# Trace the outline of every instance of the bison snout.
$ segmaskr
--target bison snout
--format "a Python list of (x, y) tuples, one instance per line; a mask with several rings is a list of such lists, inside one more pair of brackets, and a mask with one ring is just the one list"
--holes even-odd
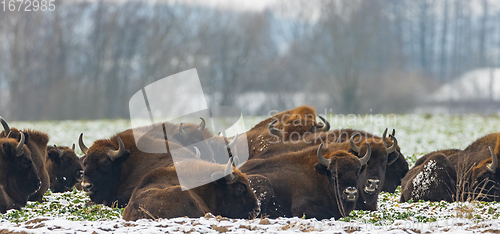
[(82, 182), (81, 184), (84, 191), (89, 192), (90, 190), (93, 186), (93, 184), (91, 183), (86, 182)]
[(366, 184), (364, 189), (366, 193), (373, 193), (379, 188), (380, 184), (380, 180), (376, 179), (368, 179), (367, 183)]
[(345, 200), (353, 202), (354, 201), (356, 201), (357, 197), (357, 193), (358, 193), (357, 189), (354, 187), (349, 187), (344, 190), (344, 194)]

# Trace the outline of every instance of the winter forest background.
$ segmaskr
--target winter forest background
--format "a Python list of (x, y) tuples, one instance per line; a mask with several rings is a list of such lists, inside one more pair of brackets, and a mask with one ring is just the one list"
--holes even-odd
[(500, 4), (494, 0), (282, 0), (262, 10), (237, 10), (178, 1), (58, 1), (55, 11), (37, 12), (20, 12), (0, 11), (0, 115), (9, 120), (86, 119), (129, 118), (128, 107), (129, 98), (144, 86), (167, 76), (196, 67), (210, 105), (231, 105), (240, 108), (245, 115), (266, 115), (271, 110), (284, 110), (303, 104), (314, 105), (320, 114), (326, 110), (332, 113), (409, 113), (426, 111), (425, 107), (438, 105), (451, 112), (458, 110), (486, 113), (498, 111), (500, 99), (491, 94), (480, 99), (454, 100), (429, 98), (444, 84), (456, 81), (468, 72), (480, 69), (490, 69), (490, 87), (494, 86), (495, 67), (500, 67)]

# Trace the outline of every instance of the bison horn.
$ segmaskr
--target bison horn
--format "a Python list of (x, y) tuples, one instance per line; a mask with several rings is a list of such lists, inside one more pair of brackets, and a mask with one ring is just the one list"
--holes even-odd
[(324, 166), (328, 167), (330, 162), (330, 161), (324, 158), (321, 151), (322, 151), (322, 148), (323, 144), (322, 142), (318, 148), (317, 152), (317, 156), (319, 163), (323, 165)]
[(233, 161), (231, 157), (226, 165), (226, 167), (224, 173), (224, 174), (228, 174), (225, 177), (226, 181), (229, 182), (233, 181), (235, 177), (233, 173), (232, 172), (232, 161)]
[(360, 134), (358, 133), (357, 133), (352, 136), (351, 137), (349, 142), (350, 146), (350, 147), (354, 152), (359, 153), (360, 153), (360, 148), (354, 144), (354, 138), (358, 135)]
[(5, 135), (8, 135), (6, 134), (10, 133), (10, 128), (6, 121), (0, 116), (0, 121), (5, 131)]
[(62, 157), (64, 153), (63, 152), (63, 151), (59, 149), (55, 144), (54, 147), (54, 148), (59, 155), (59, 157)]
[(269, 132), (274, 135), (281, 137), (283, 136), (283, 132), (280, 130), (273, 127), (275, 126), (273, 126), (277, 121), (277, 119), (275, 120), (269, 124)]
[(386, 128), (383, 133), (382, 136), (382, 140), (385, 141), (387, 134), (388, 128)]
[(365, 165), (369, 160), (371, 156), (371, 153), (372, 151), (369, 143), (365, 143), (367, 144), (367, 151), (365, 155), (361, 158), (360, 157), (361, 165)]
[(201, 154), (199, 149), (197, 148), (199, 147), (194, 146), (195, 151), (196, 153), (195, 152), (195, 156), (197, 159), (201, 159)]
[(492, 162), (493, 163), (488, 164), (487, 167), (491, 172), (495, 173), (496, 171), (496, 170), (498, 163), (498, 159), (496, 155), (490, 146), (487, 148), (489, 148), (491, 156)]
[(387, 148), (387, 153), (389, 154), (396, 151), (397, 150), (398, 142), (396, 138), (392, 135), (389, 135), (392, 141), (393, 141), (393, 145), (391, 147)]
[(323, 117), (318, 115), (318, 116), (323, 122), (323, 127), (318, 130), (325, 131), (323, 132), (329, 131), (330, 127), (330, 125), (328, 121)]
[(395, 129), (393, 129), (392, 134), (394, 137), (395, 135)]
[(239, 135), (240, 134), (236, 134), (235, 138), (229, 143), (227, 144), (227, 148), (231, 149), (232, 148), (236, 145)]
[(75, 150), (75, 144), (73, 142), (72, 149), (74, 152)]
[(199, 126), (199, 130), (202, 131), (205, 129), (205, 122), (204, 118), (200, 117), (201, 121), (201, 122)]
[(183, 125), (182, 121), (179, 125), (178, 131), (181, 136), (185, 139), (189, 137), (188, 136), (187, 134), (183, 129), (182, 127)]
[(79, 138), (79, 146), (81, 150), (84, 154), (87, 154), (88, 149), (85, 145), (83, 141), (83, 134), (82, 132)]
[(125, 151), (125, 147), (123, 142), (117, 134), (116, 136), (119, 146), (118, 150), (113, 151), (109, 152), (109, 156), (111, 159), (113, 161), (119, 158), (123, 155)]
[(20, 132), (21, 137), (19, 142), (15, 149), (16, 156), (21, 156), (23, 153), (23, 146), (25, 142), (25, 138), (24, 133)]

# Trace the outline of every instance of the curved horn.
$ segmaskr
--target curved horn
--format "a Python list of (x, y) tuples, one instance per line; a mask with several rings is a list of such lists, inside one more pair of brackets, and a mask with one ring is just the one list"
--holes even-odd
[(360, 133), (356, 133), (358, 134), (354, 134), (353, 137), (352, 135), (349, 141), (350, 147), (354, 152), (359, 153), (360, 153), (360, 148), (354, 144), (354, 138)]
[(235, 138), (229, 143), (228, 143), (226, 147), (231, 149), (232, 148), (236, 145), (239, 135), (240, 134), (236, 134)]
[(488, 149), (489, 148), (491, 156), (492, 161), (493, 162), (487, 165), (488, 170), (489, 170), (494, 173), (496, 172), (496, 169), (498, 165), (498, 159), (491, 147), (489, 145)]
[(318, 130), (324, 131), (327, 132), (325, 131), (329, 131), (330, 127), (330, 125), (328, 121), (323, 117), (319, 115), (318, 114), (318, 118), (320, 118), (323, 123), (323, 127)]
[(394, 137), (395, 135), (395, 129), (393, 129), (392, 134)]
[(317, 152), (317, 156), (319, 163), (320, 163), (324, 166), (328, 167), (330, 162), (329, 160), (324, 158), (321, 151), (322, 151), (322, 148), (323, 144), (322, 142), (318, 148)]
[(16, 156), (21, 156), (23, 153), (23, 147), (25, 142), (25, 138), (24, 133), (20, 132), (21, 137), (19, 142), (15, 149)]
[(199, 149), (197, 148), (199, 147), (194, 146), (195, 151), (196, 153), (195, 152), (195, 156), (197, 159), (201, 159), (201, 153)]
[(367, 151), (365, 155), (361, 158), (360, 157), (361, 165), (365, 165), (369, 160), (371, 156), (371, 153), (372, 151), (369, 143), (365, 143), (367, 144)]
[(79, 138), (79, 146), (81, 150), (84, 154), (87, 154), (88, 149), (85, 145), (83, 141), (83, 134), (82, 132)]
[(185, 139), (189, 137), (188, 136), (186, 132), (184, 131), (182, 127), (183, 123), (181, 122), (179, 125), (178, 131), (181, 136)]
[(224, 174), (228, 174), (225, 177), (226, 181), (229, 182), (233, 181), (235, 177), (235, 176), (232, 172), (232, 163), (233, 161), (231, 157), (226, 165), (226, 167), (224, 171)]
[(389, 154), (397, 150), (398, 142), (396, 138), (392, 135), (389, 135), (392, 141), (393, 141), (393, 145), (391, 147), (387, 148), (387, 153)]
[(54, 143), (54, 148), (59, 155), (59, 157), (62, 157), (64, 153), (62, 150), (60, 150)]
[(281, 137), (283, 136), (283, 132), (281, 130), (274, 128), (274, 126), (273, 125), (278, 121), (277, 119), (275, 120), (269, 124), (269, 132), (274, 135)]
[(112, 151), (109, 152), (109, 156), (111, 159), (113, 161), (117, 159), (123, 155), (125, 151), (125, 149), (124, 144), (118, 135), (116, 135), (116, 136), (119, 146), (118, 150)]
[(8, 135), (6, 134), (10, 133), (10, 128), (6, 121), (0, 116), (0, 121), (5, 131), (5, 135)]
[(72, 149), (74, 152), (75, 150), (75, 144), (73, 142)]
[(199, 126), (199, 130), (202, 131), (205, 129), (205, 122), (204, 118), (200, 117), (201, 121), (201, 122)]

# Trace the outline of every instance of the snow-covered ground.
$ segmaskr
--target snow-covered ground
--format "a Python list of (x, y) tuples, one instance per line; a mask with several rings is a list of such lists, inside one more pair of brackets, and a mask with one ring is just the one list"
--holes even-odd
[[(30, 233), (137, 233), (160, 232), (195, 233), (219, 232), (238, 233), (260, 233), (264, 232), (283, 233), (301, 232), (348, 233), (404, 233), (451, 232), (456, 233), (491, 232), (500, 230), (500, 204), (479, 202), (465, 203), (425, 202), (399, 203), (399, 191), (395, 194), (383, 193), (379, 198), (379, 210), (374, 212), (355, 211), (342, 220), (324, 220), (293, 218), (238, 220), (208, 215), (200, 218), (178, 218), (166, 220), (141, 220), (134, 222), (127, 222), (121, 219), (120, 209), (100, 206), (85, 206), (88, 198), (83, 192), (75, 191), (56, 194), (49, 193), (45, 196), (46, 202), (41, 204), (29, 203), (27, 207), (20, 211), (11, 210), (6, 214), (0, 216), (0, 231), (5, 230), (18, 232), (23, 231)], [(486, 116), (468, 115), (464, 116), (400, 115), (384, 115), (362, 116), (347, 115), (345, 116), (327, 116), (333, 128), (352, 128), (363, 129), (380, 135), (386, 127), (396, 128), (396, 135), (403, 153), (411, 163), (424, 154), (434, 150), (448, 148), (464, 148), (477, 138), (488, 133), (500, 131), (500, 118), (496, 116)], [(98, 121), (25, 122), (8, 122), (11, 126), (21, 128), (32, 128), (46, 132), (51, 136), (50, 144), (69, 145), (77, 142), (80, 133), (84, 131), (86, 144), (90, 146), (94, 140), (108, 137), (129, 127), (129, 120), (102, 120)], [(244, 118), (247, 130), (264, 118), (262, 117)]]

